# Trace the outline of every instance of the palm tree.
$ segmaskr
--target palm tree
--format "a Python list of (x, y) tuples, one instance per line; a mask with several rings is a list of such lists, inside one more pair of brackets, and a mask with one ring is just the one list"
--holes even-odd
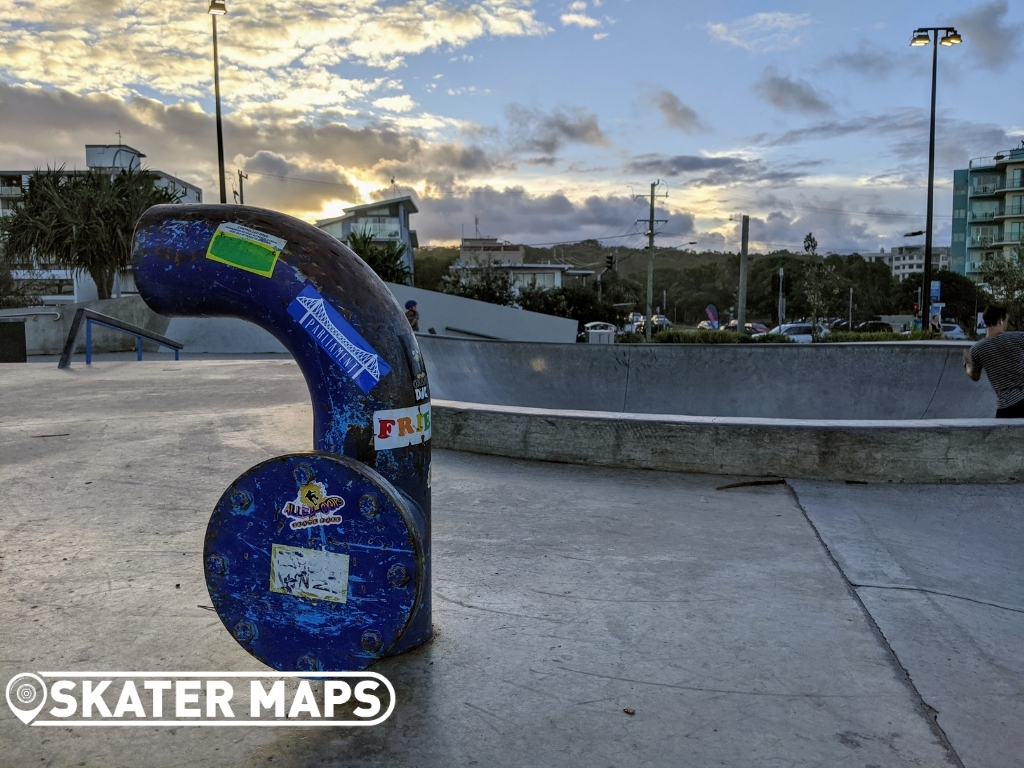
[(97, 170), (67, 174), (63, 167), (37, 172), (30, 177), (28, 189), (11, 214), (0, 219), (0, 240), (7, 263), (33, 262), (89, 274), (95, 282), (99, 299), (110, 298), (115, 275), (129, 267), (131, 262), (131, 242), (135, 226), (144, 211), (153, 205), (176, 202), (179, 197), (170, 191), (156, 186), (154, 177), (145, 171), (125, 170), (115, 174)]
[(405, 251), (405, 244), (400, 241), (389, 240), (382, 243), (375, 242), (372, 233), (368, 230), (352, 230), (346, 238), (345, 242), (359, 257), (365, 261), (382, 280), (400, 284), (404, 284), (408, 278), (409, 272), (403, 262)]

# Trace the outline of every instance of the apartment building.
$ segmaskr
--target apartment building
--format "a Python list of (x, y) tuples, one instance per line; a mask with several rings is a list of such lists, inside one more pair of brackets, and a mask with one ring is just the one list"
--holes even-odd
[[(924, 269), (924, 244), (893, 247), (889, 253), (867, 254), (862, 257), (868, 261), (885, 263), (890, 269), (894, 277), (902, 281), (911, 275), (920, 276)], [(944, 269), (951, 269), (951, 249), (947, 247), (932, 247), (932, 272)]]
[(596, 274), (593, 270), (580, 269), (572, 264), (560, 263), (524, 263), (526, 246), (479, 235), (472, 238), (463, 238), (460, 247), (460, 257), (453, 269), (460, 268), (471, 271), (487, 267), (499, 268), (511, 274), (513, 287), (516, 292), (526, 288), (554, 289), (576, 283), (586, 284), (589, 278)]
[(1021, 147), (999, 152), (995, 156), (971, 159), (968, 169), (954, 171), (953, 223), (951, 248), (956, 257), (953, 263), (956, 270), (976, 281), (981, 281), (981, 264), (999, 254), (1013, 259), (1017, 247), (1024, 245), (1024, 141)]
[[(75, 274), (70, 270), (54, 268), (43, 259), (37, 259), (31, 264), (23, 264), (12, 270), (12, 277), (16, 282), (30, 283), (41, 288), (44, 292), (40, 298), (45, 303), (64, 303), (90, 301), (97, 298), (96, 286), (88, 274)], [(86, 145), (86, 169), (115, 173), (123, 170), (140, 171), (145, 154), (127, 145)], [(0, 170), (0, 216), (10, 215), (27, 190), (30, 178), (38, 170)], [(202, 203), (202, 189), (161, 170), (146, 169), (146, 173), (153, 177), (156, 185), (174, 192), (181, 203)], [(115, 277), (114, 296), (137, 292), (130, 272)], [(65, 169), (65, 176), (83, 173), (75, 169)]]
[(346, 241), (349, 234), (354, 231), (371, 234), (373, 242), (401, 242), (405, 248), (403, 263), (407, 270), (409, 285), (413, 284), (414, 270), (414, 249), (419, 247), (417, 232), (410, 228), (410, 217), (419, 210), (410, 196), (405, 196), (342, 209), (344, 216), (317, 221), (315, 225), (342, 242)]

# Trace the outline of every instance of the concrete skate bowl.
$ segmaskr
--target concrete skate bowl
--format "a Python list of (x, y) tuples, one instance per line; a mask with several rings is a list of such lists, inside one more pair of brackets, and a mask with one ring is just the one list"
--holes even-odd
[(428, 368), (434, 414), (432, 439), (436, 447), (519, 458), (593, 465), (719, 474), (882, 482), (1013, 482), (1024, 477), (1024, 424), (993, 418), (997, 402), (986, 379), (974, 384), (964, 375), (961, 356), (965, 343), (947, 342), (857, 344), (627, 345), (548, 344), (471, 340), (422, 335), (418, 338)]

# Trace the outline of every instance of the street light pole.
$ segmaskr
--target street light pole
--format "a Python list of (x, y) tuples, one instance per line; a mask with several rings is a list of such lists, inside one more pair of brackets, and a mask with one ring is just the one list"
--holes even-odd
[[(950, 46), (961, 43), (962, 39), (955, 29), (950, 27), (920, 28), (915, 31), (910, 45), (917, 47), (930, 44), (932, 40), (930, 33), (934, 33), (934, 42), (931, 87), (929, 153), (924, 263), (922, 283), (922, 326), (931, 319), (930, 295), (933, 230), (933, 200), (936, 108), (937, 52), (939, 45)], [(938, 37), (941, 31), (943, 38)]]
[(217, 16), (226, 14), (225, 0), (211, 0), (208, 11), (212, 18), (215, 85), (215, 107), (218, 150), (219, 180), (220, 204), (227, 204), (224, 155), (219, 78), (217, 28)]

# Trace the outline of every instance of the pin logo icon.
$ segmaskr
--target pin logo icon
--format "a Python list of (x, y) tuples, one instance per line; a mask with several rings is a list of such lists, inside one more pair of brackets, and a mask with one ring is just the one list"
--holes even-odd
[(7, 702), (13, 713), (25, 724), (29, 724), (42, 709), (46, 702), (47, 696), (46, 686), (43, 680), (36, 675), (29, 673), (23, 673), (12, 678), (7, 685), (6, 692)]

